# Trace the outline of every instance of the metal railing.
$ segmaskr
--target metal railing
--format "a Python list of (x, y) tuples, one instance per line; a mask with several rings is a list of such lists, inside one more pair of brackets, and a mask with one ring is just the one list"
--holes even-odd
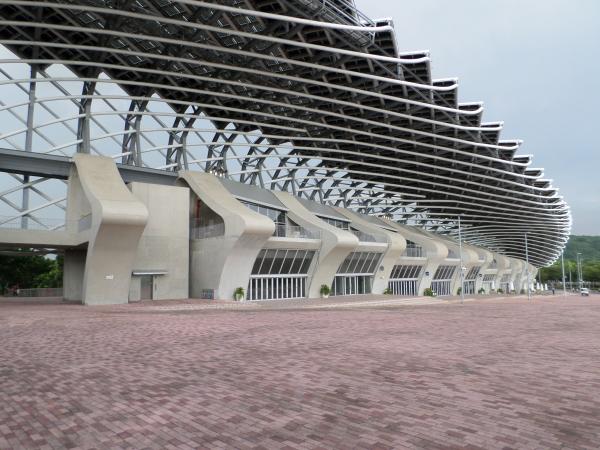
[(459, 259), (459, 256), (457, 252), (449, 248), (447, 258), (450, 259)]
[(196, 219), (192, 219), (190, 223), (190, 239), (205, 239), (219, 236), (223, 236), (225, 233), (225, 228), (224, 223), (213, 224), (209, 225), (200, 225)]
[(7, 296), (24, 297), (63, 297), (63, 288), (28, 288), (26, 289), (15, 289), (8, 293)]
[(15, 217), (0, 216), (0, 228), (5, 229), (47, 231), (64, 231), (66, 227), (66, 221), (63, 219), (32, 217), (19, 216)]
[(92, 220), (92, 214), (90, 213), (88, 214), (83, 216), (79, 219), (78, 224), (78, 231), (80, 232), (91, 228)]
[(420, 246), (412, 246), (406, 248), (403, 253), (402, 256), (409, 257), (424, 257), (424, 252), (422, 247)]
[(276, 237), (282, 237), (304, 239), (320, 239), (320, 232), (318, 231), (309, 230), (303, 227), (295, 225), (276, 224), (276, 227), (273, 236)]
[(307, 275), (292, 275), (288, 276), (276, 275), (252, 275), (249, 281), (247, 300), (281, 300), (288, 299), (305, 298), (307, 294), (306, 289), (306, 285)]
[(377, 238), (376, 237), (372, 235), (358, 230), (352, 229), (348, 230), (355, 235), (359, 240), (361, 242), (378, 242)]
[(449, 280), (442, 280), (438, 281), (432, 281), (431, 286), (432, 291), (436, 293), (436, 295), (441, 296), (447, 296), (452, 294), (451, 291), (451, 281)]

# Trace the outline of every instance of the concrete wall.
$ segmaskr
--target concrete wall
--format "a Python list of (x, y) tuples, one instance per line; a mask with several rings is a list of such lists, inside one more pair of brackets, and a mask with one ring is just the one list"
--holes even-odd
[[(170, 299), (183, 299), (189, 297), (189, 189), (184, 187), (167, 186), (135, 182), (129, 185), (131, 192), (145, 205), (149, 212), (149, 218), (139, 243), (133, 267), (133, 272), (154, 271), (167, 273), (154, 276), (153, 300)], [(130, 290), (130, 300), (135, 301), (140, 299), (140, 278), (134, 276)]]

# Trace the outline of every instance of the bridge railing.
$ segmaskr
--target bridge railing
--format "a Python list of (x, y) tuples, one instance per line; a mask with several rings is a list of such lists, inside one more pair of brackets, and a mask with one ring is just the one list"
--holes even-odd
[(34, 216), (0, 216), (0, 229), (24, 230), (45, 231), (64, 231), (68, 229), (76, 230), (80, 232), (91, 228), (92, 220), (92, 214), (87, 214), (78, 220), (68, 221), (58, 218), (46, 218)]

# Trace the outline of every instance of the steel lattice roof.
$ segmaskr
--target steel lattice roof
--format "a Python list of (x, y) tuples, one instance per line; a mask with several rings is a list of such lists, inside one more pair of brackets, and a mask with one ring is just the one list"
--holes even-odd
[[(68, 84), (70, 78), (46, 74), (47, 67), (65, 65), (84, 86), (73, 99), (79, 104), (77, 150), (94, 151), (83, 143), (92, 103), (111, 97), (100, 92), (100, 84), (115, 83), (129, 98), (129, 110), (112, 112), (122, 118), (124, 132), (120, 136), (123, 163), (174, 170), (188, 167), (193, 161), (204, 170), (241, 181), (292, 192), (299, 196), (421, 225), (434, 231), (456, 233), (456, 216), (462, 213), (463, 235), (469, 242), (524, 260), (524, 234), (528, 233), (530, 261), (537, 266), (549, 264), (559, 256), (567, 240), (571, 222), (569, 208), (540, 169), (531, 168), (531, 156), (516, 155), (521, 141), (500, 139), (502, 122), (482, 123), (482, 103), (458, 103), (456, 79), (432, 80), (428, 52), (400, 53), (397, 48), (392, 21), (375, 21), (361, 14), (349, 0), (218, 0), (213, 2), (153, 0), (92, 0), (30, 1), (0, 0), (0, 43), (11, 50), (22, 62), (39, 69), (45, 82)], [(151, 114), (170, 142), (160, 149), (164, 164), (149, 163), (138, 136), (141, 119)], [(207, 130), (198, 128), (200, 122), (210, 122), (214, 128), (201, 159), (187, 141), (190, 132), (206, 136)], [(158, 113), (149, 106), (168, 103), (170, 112)], [(12, 83), (32, 81), (12, 78)]]

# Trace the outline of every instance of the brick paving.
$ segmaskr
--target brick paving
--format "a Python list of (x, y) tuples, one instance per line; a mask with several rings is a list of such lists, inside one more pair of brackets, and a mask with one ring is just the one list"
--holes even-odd
[[(370, 307), (346, 305), (320, 310), (307, 308), (161, 309), (152, 304), (101, 307), (55, 304), (0, 302), (0, 449), (42, 448), (123, 449), (353, 449), (596, 449), (600, 447), (600, 296), (556, 298), (476, 300), (461, 304), (446, 302), (423, 306), (375, 303)], [(173, 303), (185, 307), (193, 302)]]

